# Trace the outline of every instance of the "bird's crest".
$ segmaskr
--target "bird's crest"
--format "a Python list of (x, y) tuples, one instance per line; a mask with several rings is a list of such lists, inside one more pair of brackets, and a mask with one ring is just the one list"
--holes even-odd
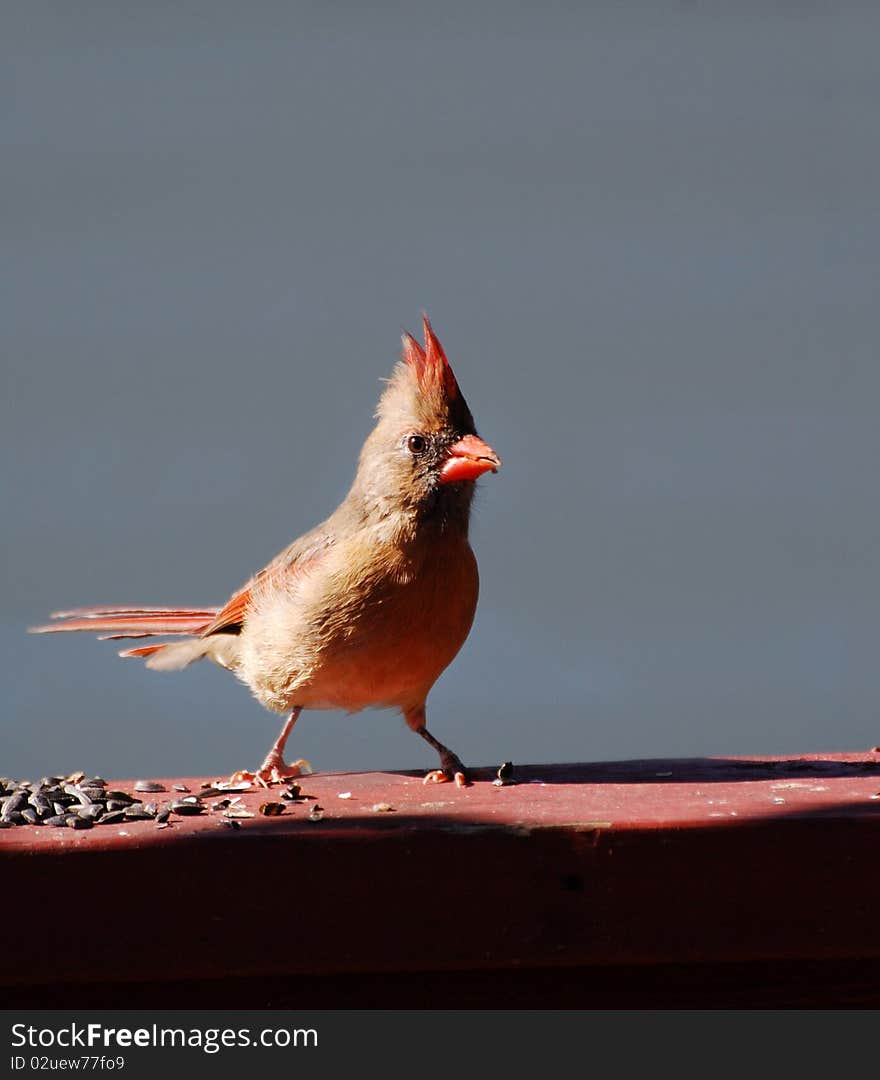
[(402, 360), (415, 375), (421, 391), (427, 395), (440, 391), (451, 404), (459, 394), (457, 381), (440, 342), (434, 333), (427, 315), (423, 315), (423, 321), (425, 344), (424, 348), (406, 331), (402, 337)]
[(401, 361), (397, 366), (379, 403), (377, 416), (398, 428), (417, 423), (429, 429), (449, 423), (465, 431), (473, 430), (473, 420), (443, 348), (433, 331), (427, 316), (423, 316), (424, 334), (424, 347), (409, 333), (403, 333)]

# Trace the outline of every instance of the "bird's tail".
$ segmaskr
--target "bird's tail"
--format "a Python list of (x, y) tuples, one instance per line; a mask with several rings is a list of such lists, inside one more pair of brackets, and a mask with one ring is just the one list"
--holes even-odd
[[(122, 650), (119, 656), (147, 658), (148, 666), (159, 669), (170, 670), (183, 667), (207, 653), (208, 645), (197, 636), (210, 626), (218, 612), (219, 608), (161, 608), (110, 606), (98, 606), (56, 612), (51, 615), (52, 623), (30, 628), (30, 633), (47, 633), (85, 631), (97, 633), (100, 640), (112, 640), (185, 635), (195, 640), (177, 643), (166, 642)], [(166, 650), (167, 654), (160, 659), (157, 655)]]

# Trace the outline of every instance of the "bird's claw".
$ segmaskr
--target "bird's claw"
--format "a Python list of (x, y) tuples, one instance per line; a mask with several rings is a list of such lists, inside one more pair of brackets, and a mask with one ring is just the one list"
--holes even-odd
[(426, 774), (423, 780), (423, 784), (434, 783), (441, 783), (454, 782), (456, 786), (460, 788), (468, 786), (469, 782), (463, 769), (460, 768), (451, 773), (443, 769), (433, 770)]
[(309, 774), (313, 771), (309, 762), (303, 758), (294, 763), (288, 765), (280, 755), (276, 757), (270, 754), (256, 772), (245, 770), (238, 770), (231, 778), (234, 783), (241, 783), (248, 782), (267, 789), (273, 784), (282, 783)]

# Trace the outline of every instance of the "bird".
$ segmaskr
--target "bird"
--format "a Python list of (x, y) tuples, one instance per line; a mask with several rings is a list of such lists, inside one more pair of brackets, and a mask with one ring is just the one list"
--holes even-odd
[(433, 736), (426, 726), (426, 701), (431, 688), (465, 643), (475, 615), (479, 589), (478, 565), (468, 537), (476, 478), (499, 469), (502, 460), (480, 436), (450, 363), (427, 315), (423, 315), (424, 346), (404, 331), (400, 357), (379, 399), (373, 428), (362, 447), (350, 491), (327, 519), (292, 542), (232, 595), (223, 607), (94, 606), (52, 613), (50, 624), (30, 628), (33, 633), (92, 631), (107, 639), (169, 637), (176, 639), (123, 649), (119, 656), (142, 659), (154, 671), (175, 671), (205, 658), (234, 674), (263, 706), (288, 716), (259, 769), (233, 774), (266, 787), (301, 774), (308, 762), (285, 763), (286, 743), (302, 710), (340, 709), (352, 714), (368, 707), (399, 709), (407, 725), (439, 754), (440, 768), (428, 771), (424, 782), (471, 782), (459, 756)]

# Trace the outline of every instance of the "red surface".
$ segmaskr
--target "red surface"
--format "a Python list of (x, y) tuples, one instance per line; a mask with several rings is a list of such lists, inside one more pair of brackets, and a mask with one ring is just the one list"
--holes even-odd
[[(320, 977), (335, 985), (379, 978), (438, 980), (449, 989), (448, 979), (558, 970), (566, 986), (601, 969), (609, 973), (671, 966), (690, 971), (725, 965), (769, 966), (845, 965), (849, 982), (873, 987), (880, 949), (875, 916), (880, 907), (880, 754), (870, 752), (783, 758), (668, 760), (518, 767), (513, 787), (424, 785), (416, 774), (319, 774), (299, 781), (307, 800), (288, 806), (283, 816), (242, 819), (238, 831), (220, 826), (217, 815), (177, 819), (165, 830), (148, 821), (75, 830), (25, 827), (0, 831), (2, 878), (19, 899), (14, 922), (6, 919), (0, 981), (12, 1001), (21, 987), (128, 983), (274, 986), (272, 1001), (291, 1000), (290, 987)], [(241, 797), (249, 809), (277, 796), (278, 788)], [(307, 820), (316, 801), (325, 809), (323, 821)], [(170, 792), (140, 797), (162, 803)]]

